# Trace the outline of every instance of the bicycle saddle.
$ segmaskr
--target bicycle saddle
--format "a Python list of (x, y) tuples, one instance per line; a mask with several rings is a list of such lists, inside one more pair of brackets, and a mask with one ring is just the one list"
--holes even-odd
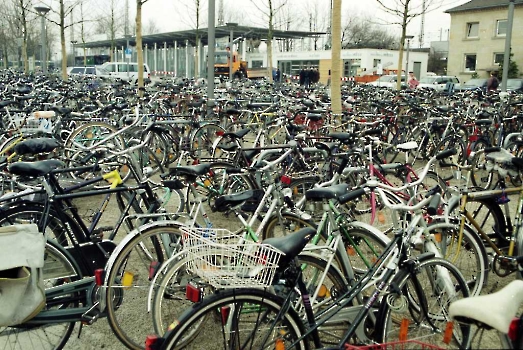
[(209, 172), (211, 164), (212, 163), (203, 163), (203, 164), (184, 166), (180, 166), (174, 167), (169, 169), (169, 174), (175, 176), (179, 175), (192, 176), (196, 177), (199, 176), (203, 175)]
[(228, 109), (224, 112), (228, 115), (240, 115), (241, 113), (241, 111), (237, 109), (233, 108), (229, 109)]
[(349, 185), (345, 183), (343, 184), (333, 185), (328, 187), (311, 189), (306, 191), (305, 195), (307, 200), (318, 201), (325, 199), (332, 199), (337, 198), (348, 192)]
[(404, 151), (417, 149), (418, 147), (418, 145), (416, 141), (412, 141), (400, 144), (399, 144), (395, 147), (399, 150), (400, 150)]
[(249, 128), (245, 128), (235, 132), (227, 132), (223, 134), (223, 137), (228, 137), (236, 139), (240, 139), (244, 137), (250, 130)]
[(45, 153), (52, 152), (55, 148), (60, 147), (60, 143), (56, 139), (50, 138), (37, 138), (25, 140), (15, 145), (14, 150), (17, 154), (21, 155), (26, 154), (32, 154)]
[(17, 162), (12, 164), (8, 167), (8, 171), (14, 175), (31, 176), (40, 176), (47, 175), (55, 169), (65, 166), (65, 165), (62, 161), (54, 159), (48, 159), (50, 160), (45, 160), (33, 162)]
[(281, 257), (279, 262), (279, 266), (284, 267), (288, 265), (304, 248), (314, 236), (316, 234), (316, 230), (310, 227), (306, 227), (294, 232), (289, 234), (283, 237), (275, 237), (266, 239), (262, 241), (262, 244), (270, 245), (275, 248), (286, 254)]
[(523, 280), (515, 280), (510, 283), (499, 291), (488, 295), (483, 295), (475, 297), (461, 299), (452, 303), (449, 308), (449, 316), (453, 319), (468, 323), (472, 323), (478, 321), (503, 333), (507, 333), (511, 322), (523, 300)]

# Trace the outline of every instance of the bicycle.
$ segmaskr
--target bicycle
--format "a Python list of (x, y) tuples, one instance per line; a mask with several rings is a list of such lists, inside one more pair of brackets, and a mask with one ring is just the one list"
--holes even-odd
[[(364, 321), (376, 320), (376, 328), (384, 331), (375, 337), (386, 341), (398, 336), (398, 330), (390, 320), (397, 318), (391, 316), (393, 303), (382, 302), (379, 308), (374, 304), (381, 299), (381, 293), (390, 285), (394, 286), (391, 294), (394, 301), (410, 301), (410, 310), (425, 320), (425, 327), (418, 323), (412, 327), (422, 327), (415, 330), (431, 334), (434, 323), (445, 320), (444, 311), (429, 311), (428, 299), (422, 295), (424, 290), (428, 292), (435, 287), (441, 292), (448, 292), (453, 299), (458, 292), (468, 297), (468, 287), (460, 272), (444, 259), (435, 258), (433, 253), (425, 254), (415, 257), (408, 257), (411, 236), (413, 230), (406, 229), (396, 232), (394, 237), (368, 271), (350, 287), (346, 293), (332, 293), (335, 302), (326, 303), (314, 317), (308, 301), (303, 305), (306, 311), (303, 316), (307, 321), (307, 330), (302, 334), (301, 317), (296, 318), (295, 310), (292, 306), (295, 300), (309, 300), (309, 293), (300, 280), (300, 269), (281, 264), (279, 268), (292, 276), (289, 282), (282, 286), (295, 286), (297, 282), (301, 293), (296, 296), (294, 287), (289, 289), (282, 300), (267, 289), (261, 290), (246, 289), (222, 291), (212, 296), (207, 297), (187, 311), (171, 326), (171, 330), (166, 333), (163, 348), (172, 348), (179, 341), (185, 342), (190, 334), (192, 338), (208, 336), (207, 330), (204, 335), (190, 328), (197, 325), (199, 329), (203, 328), (202, 322), (213, 319), (212, 313), (224, 306), (227, 311), (222, 318), (222, 327), (218, 324), (219, 332), (226, 332), (222, 336), (212, 335), (213, 339), (223, 339), (225, 347), (237, 341), (241, 335), (237, 332), (227, 333), (230, 326), (234, 328), (238, 325), (238, 318), (254, 314), (254, 321), (263, 319), (266, 325), (250, 326), (245, 343), (252, 345), (253, 338), (248, 336), (258, 331), (266, 333), (260, 337), (256, 335), (256, 339), (263, 342), (273, 336), (278, 337), (270, 339), (272, 345), (283, 341), (286, 348), (306, 348), (307, 337), (312, 337), (315, 347), (322, 347), (319, 335), (335, 323), (340, 325), (349, 320), (349, 325), (339, 329), (343, 334), (332, 335), (339, 347), (354, 336), (362, 336), (361, 329)], [(289, 263), (301, 250), (291, 244), (293, 242), (301, 247), (306, 236), (313, 236), (313, 230), (303, 229), (294, 234), (281, 238), (272, 238), (262, 242), (281, 249), (285, 245), (285, 261)], [(418, 265), (429, 270), (442, 272), (440, 283), (426, 285), (422, 289), (416, 270)], [(248, 315), (237, 311), (236, 301), (263, 305), (252, 308)], [(376, 287), (365, 303), (357, 305), (357, 296), (369, 286)], [(466, 327), (455, 333), (457, 343), (467, 344), (468, 339), (468, 331)], [(433, 200), (429, 197), (414, 206), (402, 206), (410, 210), (419, 210)], [(341, 203), (363, 194), (361, 189), (340, 197)], [(288, 325), (295, 325), (280, 332), (272, 327), (281, 321)], [(275, 280), (277, 286), (280, 279), (290, 275), (279, 275)], [(266, 314), (270, 309), (275, 312), (265, 319)], [(352, 313), (344, 308), (353, 305)], [(402, 291), (407, 294), (403, 297), (396, 295)], [(410, 290), (407, 286), (407, 282), (414, 283)], [(191, 344), (203, 344), (193, 339)], [(405, 258), (409, 263), (398, 263)], [(368, 340), (366, 335), (361, 341)], [(349, 327), (347, 332), (341, 331)], [(272, 303), (276, 300), (277, 307)], [(269, 300), (267, 305), (263, 300)]]

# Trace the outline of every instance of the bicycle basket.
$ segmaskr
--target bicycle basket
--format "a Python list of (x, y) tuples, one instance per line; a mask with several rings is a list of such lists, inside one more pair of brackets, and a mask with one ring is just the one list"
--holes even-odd
[(444, 350), (444, 348), (439, 347), (435, 345), (424, 343), (420, 341), (414, 340), (407, 340), (403, 341), (392, 342), (379, 344), (356, 346), (358, 345), (346, 345), (345, 350), (394, 350), (417, 349), (425, 349)]
[(285, 254), (271, 246), (250, 241), (245, 241), (242, 237), (224, 229), (191, 228), (185, 226), (181, 228), (184, 245), (188, 259), (187, 268), (207, 282), (216, 288), (262, 288), (271, 285), (280, 257)]

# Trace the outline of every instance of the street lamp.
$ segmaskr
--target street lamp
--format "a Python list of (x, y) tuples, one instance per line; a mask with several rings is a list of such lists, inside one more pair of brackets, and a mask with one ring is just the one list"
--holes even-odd
[(75, 46), (77, 43), (76, 39), (71, 41), (72, 47), (72, 66), (75, 66), (76, 65), (76, 61)]
[[(412, 35), (406, 35), (405, 37), (407, 40), (407, 47), (406, 64), (406, 82), (408, 82), (408, 76), (409, 72), (408, 68), (409, 64), (409, 60), (410, 44), (410, 40), (411, 40), (415, 37)], [(401, 78), (400, 79), (401, 81)]]
[(42, 3), (39, 5), (34, 7), (34, 9), (38, 12), (41, 17), (41, 44), (42, 48), (41, 53), (41, 61), (43, 74), (47, 74), (47, 51), (46, 44), (45, 21), (45, 15), (50, 11), (49, 7)]
[(233, 61), (234, 51), (233, 53), (234, 30), (238, 25), (238, 23), (234, 23), (228, 22), (230, 23), (226, 23), (226, 27), (229, 28), (230, 32), (229, 54), (229, 79), (232, 83), (233, 75)]

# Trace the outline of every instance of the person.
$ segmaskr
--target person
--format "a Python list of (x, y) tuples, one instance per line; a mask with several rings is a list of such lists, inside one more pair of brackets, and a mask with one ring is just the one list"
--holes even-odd
[(277, 68), (275, 75), (275, 82), (280, 82), (281, 73), (279, 68)]
[(494, 91), (498, 88), (499, 84), (499, 82), (495, 73), (496, 72), (492, 72), (487, 82), (487, 92)]
[(416, 89), (419, 84), (419, 82), (416, 78), (413, 72), (409, 72), (409, 74), (408, 85), (410, 89)]

